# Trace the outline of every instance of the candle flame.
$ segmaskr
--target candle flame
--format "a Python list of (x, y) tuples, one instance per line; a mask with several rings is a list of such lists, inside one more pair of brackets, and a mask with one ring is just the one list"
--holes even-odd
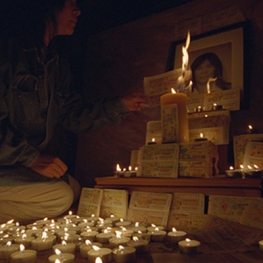
[(138, 227), (139, 226), (139, 222), (136, 222), (135, 225), (135, 227)]
[(115, 231), (116, 235), (117, 240), (118, 239), (122, 239), (121, 238), (122, 233), (119, 231)]
[(132, 167), (130, 165), (128, 169), (130, 171), (132, 171)]
[(203, 138), (203, 133), (200, 133), (200, 138)]
[(252, 168), (252, 166), (248, 165), (247, 166), (247, 167), (250, 171)]
[(240, 168), (240, 169), (244, 169), (244, 167), (241, 163)]
[(254, 168), (257, 169), (259, 169), (259, 165), (258, 167), (255, 163), (254, 166)]
[(177, 232), (177, 231), (173, 226), (172, 231), (173, 232)]
[(150, 141), (155, 142), (155, 138), (151, 138), (153, 139)]
[(139, 240), (139, 238), (135, 236), (134, 235), (133, 240), (136, 242), (140, 241)]
[(252, 125), (248, 125), (248, 129), (252, 130), (253, 129)]
[(10, 241), (9, 240), (6, 244), (6, 246), (11, 246), (12, 242)]
[(67, 243), (64, 239), (62, 242), (62, 246), (63, 244), (64, 246), (68, 244)]
[(120, 165), (118, 163), (116, 166), (116, 171), (120, 172), (121, 170)]
[(62, 254), (60, 250), (59, 249), (55, 249), (55, 254), (57, 255), (61, 255)]
[(95, 262), (96, 263), (103, 263), (101, 258), (100, 257), (96, 257)]
[(187, 238), (184, 240), (188, 243), (191, 242), (191, 239)]
[(119, 245), (119, 250), (125, 250), (125, 247), (121, 245)]
[(92, 244), (92, 242), (91, 241), (87, 239), (85, 242), (86, 245), (91, 246)]
[(95, 245), (94, 246), (93, 244), (92, 249), (96, 251), (100, 251), (100, 247), (99, 247)]
[(234, 167), (232, 166), (231, 165), (229, 169), (231, 170), (234, 170)]
[(23, 244), (20, 244), (19, 248), (20, 246), (20, 250), (22, 253), (25, 249), (25, 246)]
[(55, 263), (61, 263), (61, 262), (58, 258), (57, 260), (56, 258)]
[(171, 92), (172, 94), (176, 94), (176, 92), (174, 88), (171, 88)]

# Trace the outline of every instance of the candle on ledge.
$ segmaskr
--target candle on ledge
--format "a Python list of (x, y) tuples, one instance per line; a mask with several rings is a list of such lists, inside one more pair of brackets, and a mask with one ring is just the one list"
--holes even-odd
[(169, 241), (173, 243), (177, 243), (185, 238), (185, 237), (187, 233), (183, 231), (178, 231), (174, 228), (172, 228), (172, 231), (168, 232), (167, 237)]
[(180, 252), (186, 254), (198, 253), (199, 251), (199, 250), (201, 243), (199, 241), (195, 240), (193, 240), (186, 238), (185, 240), (179, 241), (178, 245), (179, 247)]
[(247, 169), (243, 172), (245, 172), (245, 176), (248, 178), (261, 178), (262, 174), (262, 172), (257, 165), (255, 165), (252, 167), (251, 165), (247, 165)]
[(187, 110), (187, 98), (186, 94), (182, 93), (177, 93), (172, 89), (171, 93), (165, 94), (160, 97), (161, 112), (162, 130), (162, 143), (185, 143), (189, 141), (188, 117)]
[(233, 178), (241, 178), (242, 176), (241, 172), (240, 171), (240, 170), (233, 169), (235, 168), (232, 166), (230, 166), (229, 170), (226, 170), (225, 173), (228, 177)]
[(153, 145), (156, 144), (155, 138), (152, 138), (150, 142), (146, 143), (149, 145)]
[(120, 246), (117, 248), (113, 249), (112, 253), (113, 255), (113, 260), (117, 263), (134, 262), (136, 261), (136, 249), (132, 247), (126, 247)]
[(35, 263), (37, 259), (37, 252), (35, 250), (31, 250), (29, 249), (25, 250), (25, 246), (22, 244), (20, 244), (20, 251), (15, 252), (11, 254), (10, 259), (10, 263)]
[(195, 139), (196, 142), (205, 141), (209, 140), (206, 138), (205, 139), (203, 133), (200, 133), (200, 137)]

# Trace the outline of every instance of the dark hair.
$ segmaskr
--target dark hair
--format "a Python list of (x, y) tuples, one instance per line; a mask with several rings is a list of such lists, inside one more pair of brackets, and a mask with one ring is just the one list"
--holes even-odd
[(195, 79), (195, 75), (194, 73), (197, 68), (205, 61), (207, 60), (215, 67), (214, 78), (217, 78), (216, 83), (217, 86), (223, 90), (229, 89), (231, 88), (231, 84), (229, 82), (225, 82), (223, 79), (223, 69), (221, 61), (218, 56), (214, 53), (210, 52), (206, 53), (205, 53), (197, 57), (193, 62), (191, 66), (191, 69), (193, 74), (192, 78), (193, 82), (193, 89), (194, 87), (196, 82)]

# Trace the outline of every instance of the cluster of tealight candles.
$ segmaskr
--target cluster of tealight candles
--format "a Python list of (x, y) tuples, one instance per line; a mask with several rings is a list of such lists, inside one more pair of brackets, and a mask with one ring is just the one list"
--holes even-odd
[(137, 222), (135, 223), (113, 216), (103, 219), (94, 215), (86, 218), (71, 213), (56, 220), (51, 220), (47, 218), (39, 220), (25, 226), (21, 226), (17, 223), (11, 220), (4, 224), (0, 225), (0, 259), (8, 260), (12, 263), (34, 263), (37, 259), (37, 253), (48, 250), (54, 251), (48, 258), (50, 263), (75, 263), (75, 253), (77, 252), (90, 263), (107, 263), (113, 261), (118, 263), (135, 262), (138, 254), (147, 252), (149, 242), (161, 242), (165, 241), (173, 243), (178, 243), (179, 250), (183, 253), (197, 253), (201, 242), (194, 240), (186, 239), (187, 232), (177, 230), (173, 228), (170, 232), (164, 230), (163, 226), (148, 225)]
[(122, 170), (119, 164), (116, 165), (116, 171), (115, 169), (114, 176), (117, 177), (132, 177), (136, 176), (137, 172), (137, 169), (139, 168), (135, 167), (134, 170), (132, 166), (127, 167), (129, 168), (128, 169), (124, 168)]
[(245, 167), (241, 164), (239, 168), (240, 169), (234, 169), (233, 165), (232, 167), (231, 165), (228, 171), (227, 169), (225, 172), (228, 177), (237, 178), (257, 178), (262, 176), (262, 171), (258, 166), (254, 164), (255, 165), (247, 165), (247, 167)]

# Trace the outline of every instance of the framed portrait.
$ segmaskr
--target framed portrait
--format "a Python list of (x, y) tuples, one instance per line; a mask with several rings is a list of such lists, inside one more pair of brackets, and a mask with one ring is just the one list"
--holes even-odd
[[(188, 106), (190, 111), (191, 111), (201, 106), (208, 108), (215, 103), (222, 106), (222, 108), (230, 110), (239, 110), (241, 105), (245, 105), (245, 83), (247, 80), (244, 73), (245, 69), (245, 39), (246, 23), (240, 23), (234, 25), (197, 36), (192, 37), (190, 43), (188, 50), (189, 58), (188, 68), (191, 69), (192, 75), (192, 80), (193, 84), (191, 90), (188, 94)], [(173, 47), (174, 51), (174, 56), (173, 69), (177, 69), (182, 68), (182, 48), (185, 44), (185, 40), (175, 42)], [(211, 82), (208, 87), (208, 78)]]

